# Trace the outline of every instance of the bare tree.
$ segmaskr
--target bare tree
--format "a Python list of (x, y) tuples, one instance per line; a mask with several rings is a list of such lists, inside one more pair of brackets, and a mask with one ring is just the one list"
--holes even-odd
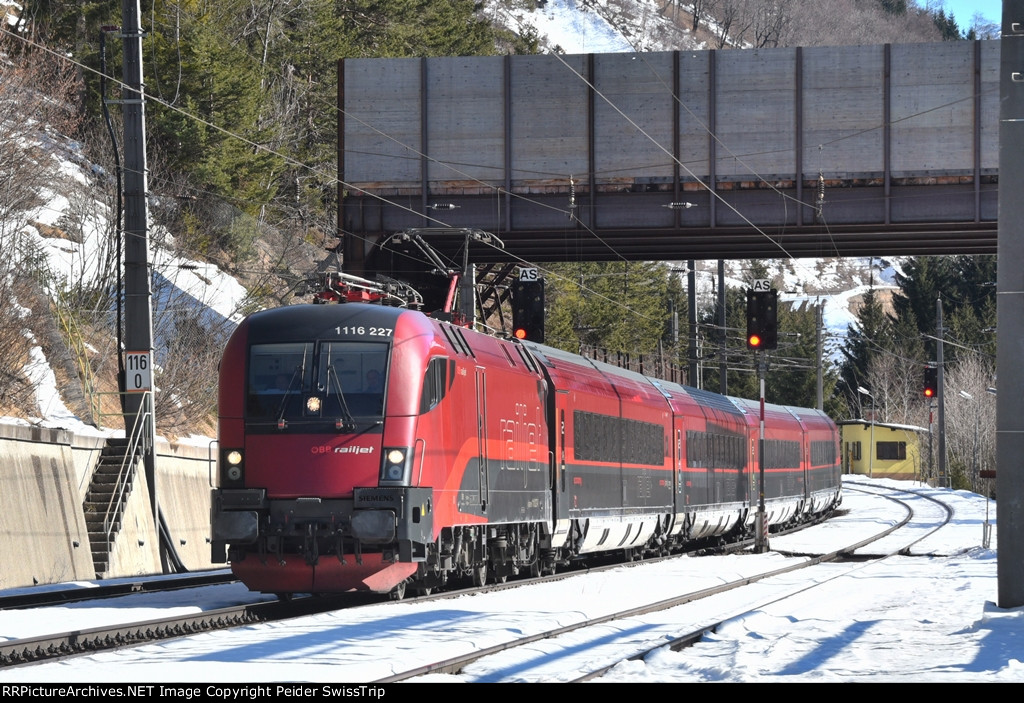
[[(729, 46), (741, 47), (814, 46), (939, 41), (941, 37), (929, 12), (924, 7), (912, 6), (903, 14), (886, 13), (878, 3), (859, 0), (831, 0), (825, 3), (815, 0), (709, 0), (705, 22), (712, 29), (719, 49)], [(716, 22), (712, 28), (710, 20)]]
[(749, 15), (747, 13), (747, 0), (717, 0), (715, 7), (717, 24), (714, 34), (715, 34), (718, 49), (741, 42), (743, 37), (750, 25)]
[(948, 371), (945, 381), (945, 424), (947, 456), (951, 474), (956, 480), (954, 485), (982, 493), (986, 492), (984, 482), (980, 477), (980, 471), (995, 468), (995, 445), (996, 409), (995, 396), (987, 391), (993, 384), (993, 369), (991, 361), (977, 353), (961, 358), (957, 366)]
[(19, 300), (30, 294), (33, 273), (41, 283), (46, 275), (40, 268), (43, 260), (37, 249), (31, 246), (24, 231), (30, 223), (32, 209), (42, 203), (41, 191), (48, 184), (53, 168), (51, 148), (60, 138), (59, 133), (72, 134), (78, 124), (78, 113), (71, 107), (79, 86), (70, 65), (3, 34), (0, 38), (0, 253), (0, 343), (5, 352), (0, 356), (0, 404), (21, 403), (28, 391), (22, 371), (29, 343), (23, 331), (27, 309)]
[(753, 6), (753, 19), (751, 29), (753, 47), (758, 48), (771, 48), (780, 46), (790, 23), (795, 4), (792, 0), (763, 0)]
[(876, 411), (876, 420), (884, 422), (920, 426), (927, 426), (927, 407), (921, 394), (919, 381), (922, 365), (920, 361), (890, 353), (877, 354), (870, 362), (866, 382), (870, 388)]
[[(691, 30), (696, 33), (700, 27), (702, 20), (705, 20), (712, 11), (716, 0), (693, 0), (690, 2), (692, 14)], [(676, 0), (677, 9), (680, 0)]]

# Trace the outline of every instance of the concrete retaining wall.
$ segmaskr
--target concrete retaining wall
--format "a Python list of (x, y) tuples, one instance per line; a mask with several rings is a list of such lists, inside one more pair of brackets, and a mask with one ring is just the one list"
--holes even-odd
[[(83, 510), (83, 500), (104, 443), (104, 437), (78, 435), (66, 431), (0, 423), (0, 589), (96, 578)], [(209, 448), (157, 442), (157, 498), (168, 521), (178, 554), (190, 571), (213, 568), (209, 561)], [(129, 499), (122, 529), (115, 542), (106, 578), (160, 573), (157, 536), (149, 505), (149, 491), (144, 475), (140, 471)]]

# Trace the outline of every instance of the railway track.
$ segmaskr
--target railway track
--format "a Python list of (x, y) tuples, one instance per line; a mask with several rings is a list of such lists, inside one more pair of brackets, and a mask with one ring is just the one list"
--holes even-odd
[(0, 596), (0, 611), (29, 608), (34, 608), (105, 599), (145, 593), (164, 593), (179, 590), (238, 582), (236, 578), (227, 570), (219, 570), (211, 573), (201, 573), (154, 578), (120, 579), (114, 582), (46, 589), (31, 589), (26, 592)]
[[(165, 639), (237, 627), (254, 623), (283, 621), (292, 618), (380, 602), (384, 597), (372, 594), (346, 594), (332, 597), (313, 597), (304, 595), (285, 601), (248, 602), (186, 614), (137, 620), (126, 617), (106, 625), (0, 641), (0, 668), (34, 663), (87, 653), (136, 646)], [(186, 588), (237, 583), (230, 574), (195, 578), (153, 579), (128, 582), (109, 586), (17, 595), (0, 600), (0, 610), (50, 607), (130, 595), (166, 593)], [(617, 568), (622, 564), (609, 564), (587, 568), (580, 567), (554, 574), (478, 587), (458, 588), (419, 597), (416, 601), (433, 601), (518, 588), (526, 585), (563, 580), (583, 572), (591, 573)], [(656, 563), (680, 555), (648, 559), (643, 563)], [(739, 543), (723, 551), (743, 549)], [(121, 610), (132, 612), (130, 605)]]
[[(597, 615), (586, 613), (567, 622), (562, 615), (553, 615), (552, 621), (562, 623), (538, 632), (525, 633), (514, 641), (489, 642), (497, 633), (485, 632), (480, 635), (481, 645), (470, 652), (460, 643), (458, 655), (444, 656), (453, 648), (439, 645), (436, 649), (437, 661), (420, 660), (412, 666), (388, 662), (392, 655), (370, 650), (368, 663), (355, 669), (358, 673), (349, 678), (344, 665), (353, 662), (337, 662), (331, 671), (338, 672), (329, 680), (398, 681), (431, 673), (450, 672), (468, 680), (488, 680), (473, 678), (474, 661), (487, 661), (488, 657), (522, 657), (523, 649), (532, 650), (536, 658), (560, 658), (555, 654), (546, 654), (548, 648), (565, 648), (563, 642), (584, 639), (588, 652), (599, 647), (593, 643), (595, 631), (601, 633), (596, 639), (618, 642), (617, 631), (634, 628), (653, 636), (647, 647), (663, 647), (677, 636), (681, 642), (670, 646), (680, 646), (688, 639), (699, 638), (713, 623), (688, 628), (686, 624), (671, 622), (666, 625), (656, 621), (664, 619), (664, 613), (687, 608), (711, 612), (724, 612), (724, 608), (709, 604), (754, 583), (770, 584), (774, 581), (786, 581), (792, 571), (829, 560), (843, 560), (860, 553), (886, 535), (914, 524), (908, 507), (900, 517), (885, 525), (869, 524), (873, 534), (854, 541), (848, 540), (828, 554), (812, 554), (801, 545), (801, 533), (785, 537), (773, 536), (774, 558), (781, 562), (777, 568), (751, 568), (756, 560), (746, 556), (732, 556), (674, 560), (679, 566), (665, 566), (652, 559), (634, 563), (635, 568), (675, 568), (690, 569), (684, 581), (706, 582), (703, 588), (687, 588), (687, 594), (660, 598), (653, 605), (646, 601)], [(303, 613), (281, 607), (301, 604), (311, 613), (338, 609), (346, 604), (313, 597), (288, 604), (267, 603), (259, 608), (247, 606), (230, 613), (212, 612), (188, 615), (188, 622), (130, 623), (95, 632), (80, 630), (70, 634), (71, 639), (92, 644), (77, 644), (77, 652), (129, 646), (158, 637), (176, 637), (197, 632), (209, 632), (215, 623), (218, 627), (235, 627), (242, 623), (266, 623), (258, 627), (274, 629), (274, 642), (291, 639), (286, 633), (294, 626), (279, 618), (293, 618)], [(394, 635), (386, 629), (404, 621), (394, 606), (418, 609), (434, 608), (444, 612), (461, 613), (468, 590), (398, 603), (378, 603), (372, 606), (334, 613), (331, 618), (343, 622), (381, 624), (339, 626), (336, 634), (339, 651), (351, 652), (353, 645), (344, 643), (349, 632), (361, 632), (368, 627), (373, 630), (373, 644), (385, 647)], [(71, 656), (67, 639), (48, 642), (6, 642), (0, 652), (8, 667), (37, 662), (44, 658)], [(644, 647), (615, 644), (614, 658), (606, 659), (605, 667), (623, 659), (626, 652), (641, 657)], [(561, 580), (572, 581), (572, 572), (551, 577), (537, 588), (552, 587)], [(737, 578), (717, 578), (714, 574), (720, 569), (742, 571)], [(534, 606), (543, 606), (546, 596), (532, 596)], [(618, 578), (625, 569), (620, 565), (608, 570)], [(222, 633), (227, 639), (238, 639), (233, 630)], [(192, 650), (185, 642), (196, 643), (194, 638), (182, 639), (182, 645)], [(542, 593), (531, 586), (522, 593)], [(832, 522), (812, 529), (831, 529)], [(447, 622), (453, 617), (445, 614), (438, 622)], [(174, 642), (161, 646), (178, 650)], [(927, 519), (933, 524), (938, 522), (934, 514)], [(254, 636), (253, 627), (241, 631)], [(415, 617), (429, 620), (436, 616), (424, 615)], [(651, 576), (661, 582), (673, 579)], [(497, 588), (516, 588), (520, 583)], [(499, 606), (498, 611), (507, 611), (509, 606)], [(473, 598), (487, 594), (474, 591)], [(362, 640), (358, 647), (365, 648), (367, 640)], [(587, 573), (598, 574), (599, 569), (590, 569)], [(918, 496), (914, 499), (919, 503), (927, 502)], [(430, 604), (436, 600), (443, 600), (445, 604)], [(492, 628), (500, 632), (501, 625)], [(540, 680), (554, 680), (543, 676)]]
[[(106, 625), (0, 641), (0, 667), (16, 666), (93, 652), (130, 647), (161, 640), (262, 622), (271, 622), (379, 601), (381, 597), (367, 594), (347, 594), (330, 598), (312, 598), (301, 596), (285, 603), (269, 602), (248, 602), (179, 615), (139, 620), (128, 618)], [(229, 571), (210, 574), (130, 580), (95, 586), (30, 592), (0, 598), (0, 610), (39, 608), (145, 594), (159, 594), (190, 588), (237, 583)], [(574, 566), (553, 574), (471, 588), (451, 589), (418, 598), (422, 601), (457, 597), (472, 593), (480, 594), (565, 579), (583, 571), (593, 573), (620, 567), (620, 563), (590, 566)], [(717, 553), (736, 553), (750, 548), (754, 541), (746, 540), (718, 546)], [(647, 558), (642, 562), (650, 564), (682, 555)]]
[[(882, 488), (847, 482), (844, 488), (864, 492), (901, 503), (906, 509), (905, 517), (874, 535), (843, 546), (827, 553), (808, 557), (805, 561), (680, 596), (533, 634), (518, 640), (384, 677), (373, 683), (405, 681), (430, 674), (451, 674), (466, 682), (583, 682), (597, 679), (624, 662), (640, 660), (663, 648), (679, 651), (700, 641), (706, 634), (715, 632), (723, 623), (845, 576), (862, 567), (859, 563), (808, 585), (804, 580), (793, 582), (787, 575), (825, 563), (885, 559), (898, 554), (909, 555), (915, 547), (950, 522), (952, 511), (947, 505), (918, 491), (893, 488)], [(710, 612), (724, 612), (711, 601), (757, 583), (764, 586), (752, 600), (723, 617), (679, 629), (689, 614), (675, 626), (663, 614), (691, 604), (704, 603)], [(563, 672), (574, 669), (564, 659), (580, 648), (580, 642), (591, 642), (578, 666), (579, 676), (565, 678)], [(597, 650), (608, 652), (605, 661)], [(779, 553), (799, 554), (796, 550)]]

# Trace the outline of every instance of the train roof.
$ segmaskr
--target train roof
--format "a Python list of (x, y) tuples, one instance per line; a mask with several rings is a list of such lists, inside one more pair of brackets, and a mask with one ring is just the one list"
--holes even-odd
[(348, 303), (337, 305), (326, 305), (306, 304), (280, 307), (258, 312), (248, 316), (242, 324), (248, 327), (248, 338), (251, 343), (313, 339), (323, 336), (327, 331), (340, 325), (386, 326), (393, 328), (400, 315), (414, 312), (407, 309), (373, 304)]

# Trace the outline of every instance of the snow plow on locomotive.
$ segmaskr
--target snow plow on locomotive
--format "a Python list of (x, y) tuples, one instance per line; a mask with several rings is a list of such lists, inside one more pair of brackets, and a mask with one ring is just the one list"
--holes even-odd
[[(213, 561), (227, 562), (249, 589), (275, 593), (369, 591), (403, 595), (407, 587), (422, 593), (462, 576), (478, 584), (523, 572), (538, 574), (587, 555), (614, 552), (635, 558), (751, 530), (757, 505), (758, 429), (757, 404), (661, 381), (545, 346), (502, 339), (406, 309), (358, 303), (290, 306), (255, 314), (244, 321), (228, 343), (221, 366), (218, 486), (212, 494)], [(838, 432), (820, 411), (769, 405), (766, 423), (766, 500), (770, 525), (797, 522), (835, 507), (840, 499)]]

